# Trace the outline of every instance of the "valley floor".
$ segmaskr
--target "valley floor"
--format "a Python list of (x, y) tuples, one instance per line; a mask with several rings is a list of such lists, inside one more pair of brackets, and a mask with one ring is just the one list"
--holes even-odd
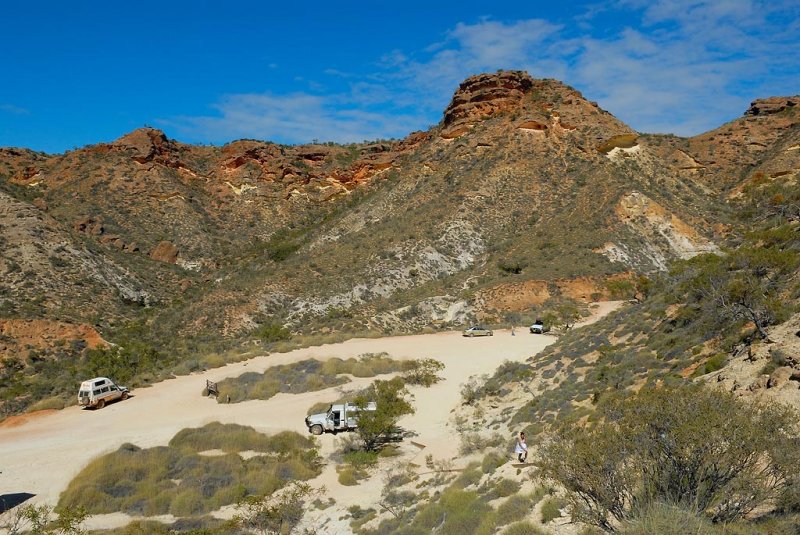
[[(56, 504), (60, 494), (86, 464), (98, 456), (114, 451), (123, 443), (132, 443), (143, 448), (164, 445), (181, 429), (202, 426), (214, 421), (247, 425), (269, 434), (285, 430), (307, 433), (303, 418), (312, 404), (337, 398), (341, 391), (353, 391), (368, 385), (374, 378), (355, 379), (342, 387), (300, 394), (279, 394), (266, 401), (256, 400), (233, 404), (218, 403), (201, 395), (207, 380), (216, 381), (250, 372), (261, 372), (270, 367), (311, 358), (322, 360), (334, 357), (345, 359), (367, 353), (387, 352), (394, 359), (436, 358), (445, 364), (444, 380), (428, 389), (411, 388), (416, 413), (403, 419), (400, 426), (416, 433), (414, 446), (406, 440), (402, 462), (425, 467), (425, 457), (453, 462), (454, 467), (459, 467), (458, 452), (459, 436), (451, 421), (453, 412), (461, 405), (461, 386), (473, 375), (490, 374), (505, 361), (524, 361), (555, 341), (555, 337), (529, 334), (525, 328), (517, 327), (515, 337), (507, 330), (498, 330), (493, 337), (465, 338), (458, 332), (369, 339), (352, 339), (342, 343), (299, 349), (288, 353), (267, 355), (203, 372), (171, 379), (147, 388), (134, 390), (130, 399), (108, 405), (102, 410), (83, 410), (75, 406), (59, 411), (45, 411), (6, 420), (0, 426), (0, 494), (29, 493), (36, 495), (29, 503)], [(325, 486), (328, 494), (336, 499), (338, 510), (378, 498), (382, 484), (380, 476), (353, 487), (339, 486), (334, 466), (329, 461), (321, 476), (309, 483), (316, 487)], [(92, 518), (85, 526), (93, 529), (123, 525), (130, 519), (125, 515), (115, 514)], [(326, 461), (336, 448), (336, 437), (327, 434), (320, 437), (320, 454)], [(593, 316), (586, 321), (595, 320), (620, 306), (620, 301), (594, 304)]]

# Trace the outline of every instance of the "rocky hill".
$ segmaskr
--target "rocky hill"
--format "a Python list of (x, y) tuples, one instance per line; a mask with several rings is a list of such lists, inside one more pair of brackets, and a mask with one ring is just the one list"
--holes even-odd
[[(800, 167), (800, 97), (779, 97), (755, 101), (743, 117), (692, 139), (638, 133), (570, 87), (554, 80), (538, 80), (519, 70), (473, 76), (461, 83), (438, 126), (402, 139), (350, 145), (321, 144), (289, 146), (244, 139), (221, 147), (185, 145), (152, 128), (142, 128), (113, 141), (53, 156), (9, 147), (0, 153), (0, 321), (48, 321), (89, 326), (112, 343), (133, 329), (155, 350), (184, 355), (236, 347), (278, 326), (299, 334), (412, 331), (431, 326), (457, 325), (474, 318), (495, 323), (526, 314), (549, 300), (568, 298), (589, 301), (610, 295), (609, 282), (666, 270), (669, 261), (716, 250), (743, 234), (728, 203), (754, 180), (795, 181)], [(0, 356), (26, 358), (13, 330), (4, 330)], [(39, 356), (61, 354), (52, 348), (29, 348)]]

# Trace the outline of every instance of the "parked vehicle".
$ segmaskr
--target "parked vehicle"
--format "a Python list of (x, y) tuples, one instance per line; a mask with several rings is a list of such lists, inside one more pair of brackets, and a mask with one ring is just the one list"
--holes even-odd
[(108, 403), (120, 399), (124, 400), (128, 398), (129, 394), (129, 390), (125, 387), (116, 385), (112, 380), (104, 377), (97, 377), (81, 383), (78, 395), (78, 403), (80, 406), (101, 409)]
[(309, 415), (305, 419), (306, 424), (310, 433), (314, 435), (320, 435), (324, 432), (329, 432), (336, 433), (339, 431), (348, 431), (355, 430), (358, 426), (358, 413), (363, 410), (366, 411), (374, 411), (378, 408), (375, 402), (370, 402), (362, 409), (352, 403), (336, 404), (331, 405), (326, 412)]
[(530, 327), (530, 333), (537, 334), (542, 334), (550, 330), (549, 326), (545, 326), (541, 320), (537, 319)]
[(493, 336), (493, 331), (487, 328), (480, 326), (473, 326), (463, 331), (463, 336), (467, 337), (484, 336)]

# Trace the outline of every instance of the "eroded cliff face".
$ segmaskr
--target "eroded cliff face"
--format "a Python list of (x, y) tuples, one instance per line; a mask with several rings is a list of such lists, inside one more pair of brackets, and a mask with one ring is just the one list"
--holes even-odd
[[(138, 129), (114, 141), (52, 156), (21, 149), (0, 149), (0, 177), (6, 221), (27, 224), (27, 234), (10, 234), (4, 252), (24, 249), (24, 269), (9, 272), (2, 282), (14, 301), (52, 293), (58, 285), (57, 300), (30, 313), (45, 318), (88, 288), (94, 297), (76, 309), (83, 321), (101, 311), (121, 320), (137, 315), (130, 303), (169, 312), (176, 333), (212, 332), (237, 337), (272, 317), (299, 326), (346, 311), (350, 328), (416, 329), (433, 317), (467, 318), (472, 314), (529, 306), (542, 296), (571, 295), (569, 281), (592, 280), (594, 294), (602, 293), (603, 281), (621, 274), (662, 270), (671, 259), (713, 250), (729, 229), (719, 217), (723, 197), (756, 173), (767, 179), (795, 180), (800, 159), (797, 96), (756, 100), (743, 118), (691, 139), (640, 134), (566, 84), (514, 70), (471, 76), (458, 87), (439, 124), (428, 132), (415, 132), (403, 139), (351, 145), (315, 144), (289, 146), (254, 140), (238, 140), (221, 147), (187, 145), (151, 128)], [(466, 299), (459, 292), (498, 297), (493, 288), (531, 288), (522, 300), (493, 297)], [(499, 267), (514, 264), (514, 281)], [(45, 247), (22, 246), (44, 236)], [(430, 311), (430, 318), (413, 316), (408, 310)]]
[(460, 84), (444, 114), (443, 125), (448, 131), (453, 132), (460, 126), (469, 125), (499, 113), (511, 111), (521, 108), (522, 100), (534, 85), (534, 80), (527, 73), (520, 71), (502, 71), (495, 74), (481, 74), (469, 78)]
[(736, 119), (708, 132), (686, 139), (673, 136), (650, 136), (664, 161), (684, 177), (696, 180), (712, 190), (723, 193), (734, 192), (758, 173), (774, 178), (795, 174), (800, 170), (800, 153), (795, 148), (800, 145), (800, 96), (772, 97), (753, 101), (742, 117)]

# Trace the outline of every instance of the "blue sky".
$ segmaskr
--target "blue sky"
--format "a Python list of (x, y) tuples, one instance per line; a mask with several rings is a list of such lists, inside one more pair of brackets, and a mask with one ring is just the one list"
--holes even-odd
[(755, 1), (627, 0), (582, 3), (526, 2), (311, 1), (301, 3), (174, 1), (101, 2), (97, 1), (51, 2), (13, 0), (3, 4), (0, 49), (4, 51), (0, 89), (0, 146), (22, 146), (53, 153), (113, 139), (144, 124), (161, 128), (171, 137), (187, 142), (220, 144), (244, 137), (291, 143), (315, 140), (344, 142), (402, 136), (437, 123), (459, 82), (469, 75), (501, 69), (526, 69), (535, 77), (561, 79), (639, 131), (695, 135), (741, 115), (753, 98), (800, 93), (800, 3), (796, 0)]

